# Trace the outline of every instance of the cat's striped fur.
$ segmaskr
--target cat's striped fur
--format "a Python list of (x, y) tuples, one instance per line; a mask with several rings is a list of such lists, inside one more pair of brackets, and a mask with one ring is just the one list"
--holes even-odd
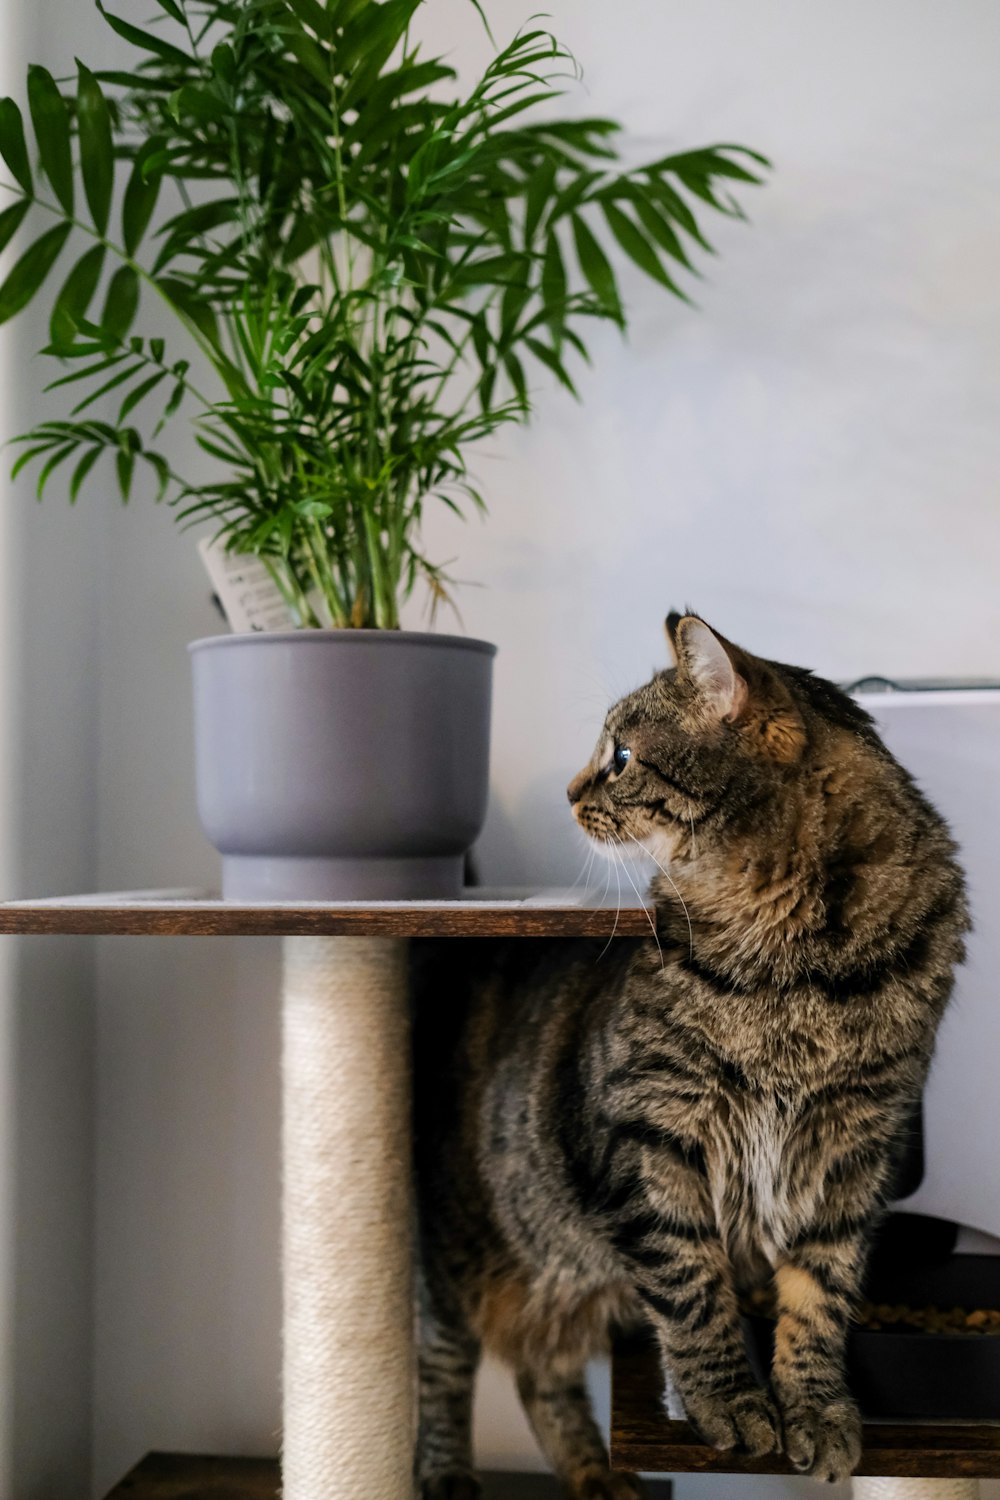
[[(947, 827), (879, 740), (866, 713), (834, 687), (802, 670), (760, 660), (724, 641), (695, 616), (667, 621), (677, 665), (612, 708), (594, 758), (568, 789), (577, 821), (599, 841), (639, 841), (669, 873), (653, 880), (658, 938), (597, 943), (526, 942), (429, 945), (416, 953), (416, 1156), (421, 1234), (421, 1424), (417, 1473), (424, 1500), (475, 1496), (469, 1436), (472, 1375), (483, 1346), (510, 1362), (538, 1441), (572, 1497), (636, 1495), (639, 1481), (612, 1473), (582, 1385), (585, 1360), (605, 1348), (611, 1325), (650, 1322), (690, 1418), (709, 1442), (762, 1454), (782, 1447), (798, 1468), (829, 1479), (847, 1476), (859, 1458), (859, 1420), (842, 1372), (844, 1336), (902, 1128), (921, 1087), (968, 924), (962, 878)], [(778, 1317), (770, 1388), (760, 1389), (748, 1366), (737, 1315), (741, 1293), (770, 1288)]]

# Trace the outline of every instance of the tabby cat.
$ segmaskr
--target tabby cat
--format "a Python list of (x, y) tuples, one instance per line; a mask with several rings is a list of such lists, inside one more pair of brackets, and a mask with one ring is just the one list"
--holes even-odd
[[(921, 1088), (968, 925), (963, 879), (946, 825), (878, 738), (869, 715), (828, 681), (737, 649), (695, 615), (667, 619), (675, 665), (612, 707), (592, 760), (568, 787), (574, 818), (597, 842), (642, 845), (664, 870), (651, 883), (657, 935), (608, 943), (528, 940), (418, 946), (415, 962), (415, 1143), (421, 1242), (420, 1431), (416, 1472), (421, 1500), (469, 1500), (479, 1493), (470, 1453), (473, 1374), (483, 1347), (509, 1362), (538, 1443), (573, 1500), (642, 1495), (637, 1478), (614, 1473), (590, 1411), (582, 1372), (616, 1326), (650, 1325), (689, 1418), (708, 1444), (762, 1455), (783, 1450), (797, 1470), (835, 1481), (852, 1473), (860, 1454), (860, 1422), (843, 1375), (845, 1333), (905, 1122)], [(761, 1388), (749, 1367), (739, 1325), (740, 1298), (766, 1288), (777, 1318), (770, 1386)]]

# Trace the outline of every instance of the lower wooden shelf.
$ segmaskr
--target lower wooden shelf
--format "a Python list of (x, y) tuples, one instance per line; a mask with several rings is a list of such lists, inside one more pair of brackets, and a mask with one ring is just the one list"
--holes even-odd
[(280, 1487), (278, 1462), (274, 1459), (192, 1455), (154, 1452), (146, 1455), (109, 1493), (105, 1500), (278, 1500)]
[[(616, 1469), (675, 1473), (704, 1472), (793, 1474), (794, 1470), (782, 1457), (751, 1458), (734, 1451), (721, 1452), (701, 1443), (686, 1423), (669, 1420), (662, 1405), (663, 1382), (656, 1350), (646, 1343), (617, 1347), (612, 1362), (611, 1457)], [(857, 1473), (872, 1476), (905, 1476), (927, 1478), (1000, 1477), (1000, 1424), (966, 1423), (865, 1423), (863, 1455)]]
[[(151, 1452), (107, 1495), (106, 1500), (279, 1500), (280, 1482), (277, 1460), (217, 1457)], [(484, 1500), (557, 1500), (563, 1493), (552, 1477), (543, 1474), (506, 1472), (483, 1474)], [(655, 1481), (649, 1485), (651, 1500), (670, 1500), (672, 1489), (669, 1481)]]

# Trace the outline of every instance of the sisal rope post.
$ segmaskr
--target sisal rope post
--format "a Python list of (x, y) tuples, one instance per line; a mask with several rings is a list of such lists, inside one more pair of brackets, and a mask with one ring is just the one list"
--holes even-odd
[(409, 1025), (405, 941), (366, 937), (292, 937), (285, 940), (283, 1003), (283, 1259), (284, 1315), (282, 1480), (284, 1500), (329, 1500), (336, 1495), (406, 1500), (412, 1495), (415, 1394), (413, 1339)]
[(856, 1477), (852, 1483), (852, 1500), (977, 1500), (979, 1489), (978, 1480), (965, 1478), (931, 1479), (903, 1477)]

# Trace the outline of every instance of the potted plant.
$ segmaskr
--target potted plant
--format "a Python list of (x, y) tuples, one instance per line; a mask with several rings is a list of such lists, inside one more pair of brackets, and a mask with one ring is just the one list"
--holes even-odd
[[(200, 808), (207, 833), (222, 851), (227, 896), (329, 898), (458, 894), (462, 859), (485, 815), (491, 646), (457, 636), (399, 630), (401, 603), (423, 582), (434, 606), (448, 600), (450, 579), (420, 545), (424, 505), (485, 508), (468, 468), (469, 449), (502, 426), (529, 418), (532, 380), (552, 377), (572, 392), (587, 318), (627, 322), (606, 245), (610, 241), (673, 296), (704, 240), (695, 209), (740, 214), (725, 188), (755, 181), (764, 158), (733, 145), (676, 153), (631, 170), (620, 165), (612, 120), (553, 118), (549, 108), (575, 64), (550, 33), (531, 25), (498, 50), (475, 87), (460, 95), (452, 68), (421, 53), (408, 30), (420, 0), (158, 0), (155, 22), (139, 27), (97, 5), (105, 22), (141, 54), (132, 71), (87, 69), (61, 85), (40, 65), (27, 71), (29, 129), (13, 99), (0, 100), (0, 152), (10, 175), (0, 216), (0, 249), (37, 226), (0, 287), (0, 322), (28, 306), (63, 261), (44, 352), (61, 366), (52, 384), (72, 410), (25, 433), (14, 469), (37, 462), (39, 495), (59, 473), (73, 502), (104, 459), (113, 461), (123, 501), (144, 471), (183, 524), (206, 523), (234, 554), (251, 554), (267, 568), (297, 629), (193, 643)], [(172, 419), (189, 419), (215, 473), (181, 474), (162, 433)], [(186, 346), (172, 351), (146, 321), (162, 304)]]

